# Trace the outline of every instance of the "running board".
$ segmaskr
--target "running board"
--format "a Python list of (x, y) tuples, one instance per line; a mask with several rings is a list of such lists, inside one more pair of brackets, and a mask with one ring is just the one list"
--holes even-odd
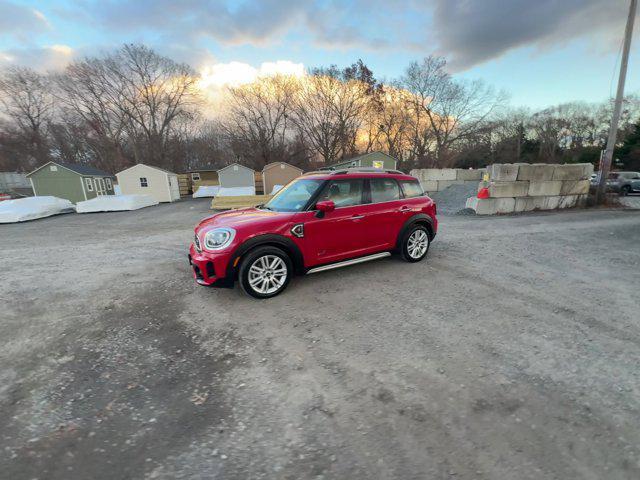
[(391, 256), (391, 252), (383, 252), (358, 258), (339, 262), (310, 269), (306, 274), (311, 274), (329, 270), (344, 267), (353, 265), (390, 256)]

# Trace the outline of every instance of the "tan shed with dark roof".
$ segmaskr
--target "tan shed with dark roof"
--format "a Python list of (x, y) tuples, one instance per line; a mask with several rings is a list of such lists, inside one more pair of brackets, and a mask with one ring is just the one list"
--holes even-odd
[(263, 172), (264, 194), (271, 194), (275, 185), (284, 186), (292, 180), (302, 175), (303, 170), (299, 168), (284, 162), (274, 162), (264, 166)]

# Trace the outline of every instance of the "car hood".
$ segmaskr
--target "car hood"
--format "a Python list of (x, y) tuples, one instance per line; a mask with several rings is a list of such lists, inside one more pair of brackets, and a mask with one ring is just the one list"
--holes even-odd
[(211, 228), (228, 227), (236, 229), (250, 228), (254, 229), (262, 225), (266, 227), (271, 224), (275, 223), (280, 224), (296, 214), (292, 212), (278, 212), (263, 210), (256, 208), (247, 208), (217, 213), (204, 219), (196, 226), (195, 230), (198, 231), (203, 229), (210, 230)]

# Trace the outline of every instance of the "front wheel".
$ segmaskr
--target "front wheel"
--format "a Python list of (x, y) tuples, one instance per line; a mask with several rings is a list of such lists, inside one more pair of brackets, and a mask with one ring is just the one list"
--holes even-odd
[(412, 226), (405, 235), (402, 242), (402, 255), (403, 259), (409, 262), (417, 262), (423, 259), (427, 254), (430, 244), (430, 238), (427, 229), (421, 225)]
[(241, 264), (239, 272), (239, 282), (244, 292), (253, 297), (262, 299), (274, 297), (280, 293), (287, 287), (293, 272), (293, 266), (290, 258), (284, 251), (276, 247), (267, 246), (257, 248), (246, 255)]

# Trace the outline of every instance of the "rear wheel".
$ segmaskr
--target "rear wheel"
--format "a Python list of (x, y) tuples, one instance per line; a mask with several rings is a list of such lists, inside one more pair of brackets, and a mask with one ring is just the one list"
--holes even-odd
[(284, 251), (276, 247), (265, 246), (257, 248), (246, 255), (241, 264), (239, 272), (239, 278), (240, 284), (244, 292), (256, 298), (270, 298), (275, 296), (282, 292), (287, 286), (292, 275), (293, 269), (292, 261)]
[(422, 225), (418, 224), (411, 227), (404, 236), (402, 243), (402, 255), (404, 259), (409, 262), (417, 262), (423, 259), (427, 254), (430, 244), (430, 238), (427, 229)]
[(631, 192), (631, 187), (628, 185), (621, 187), (620, 195), (623, 196), (628, 196)]

